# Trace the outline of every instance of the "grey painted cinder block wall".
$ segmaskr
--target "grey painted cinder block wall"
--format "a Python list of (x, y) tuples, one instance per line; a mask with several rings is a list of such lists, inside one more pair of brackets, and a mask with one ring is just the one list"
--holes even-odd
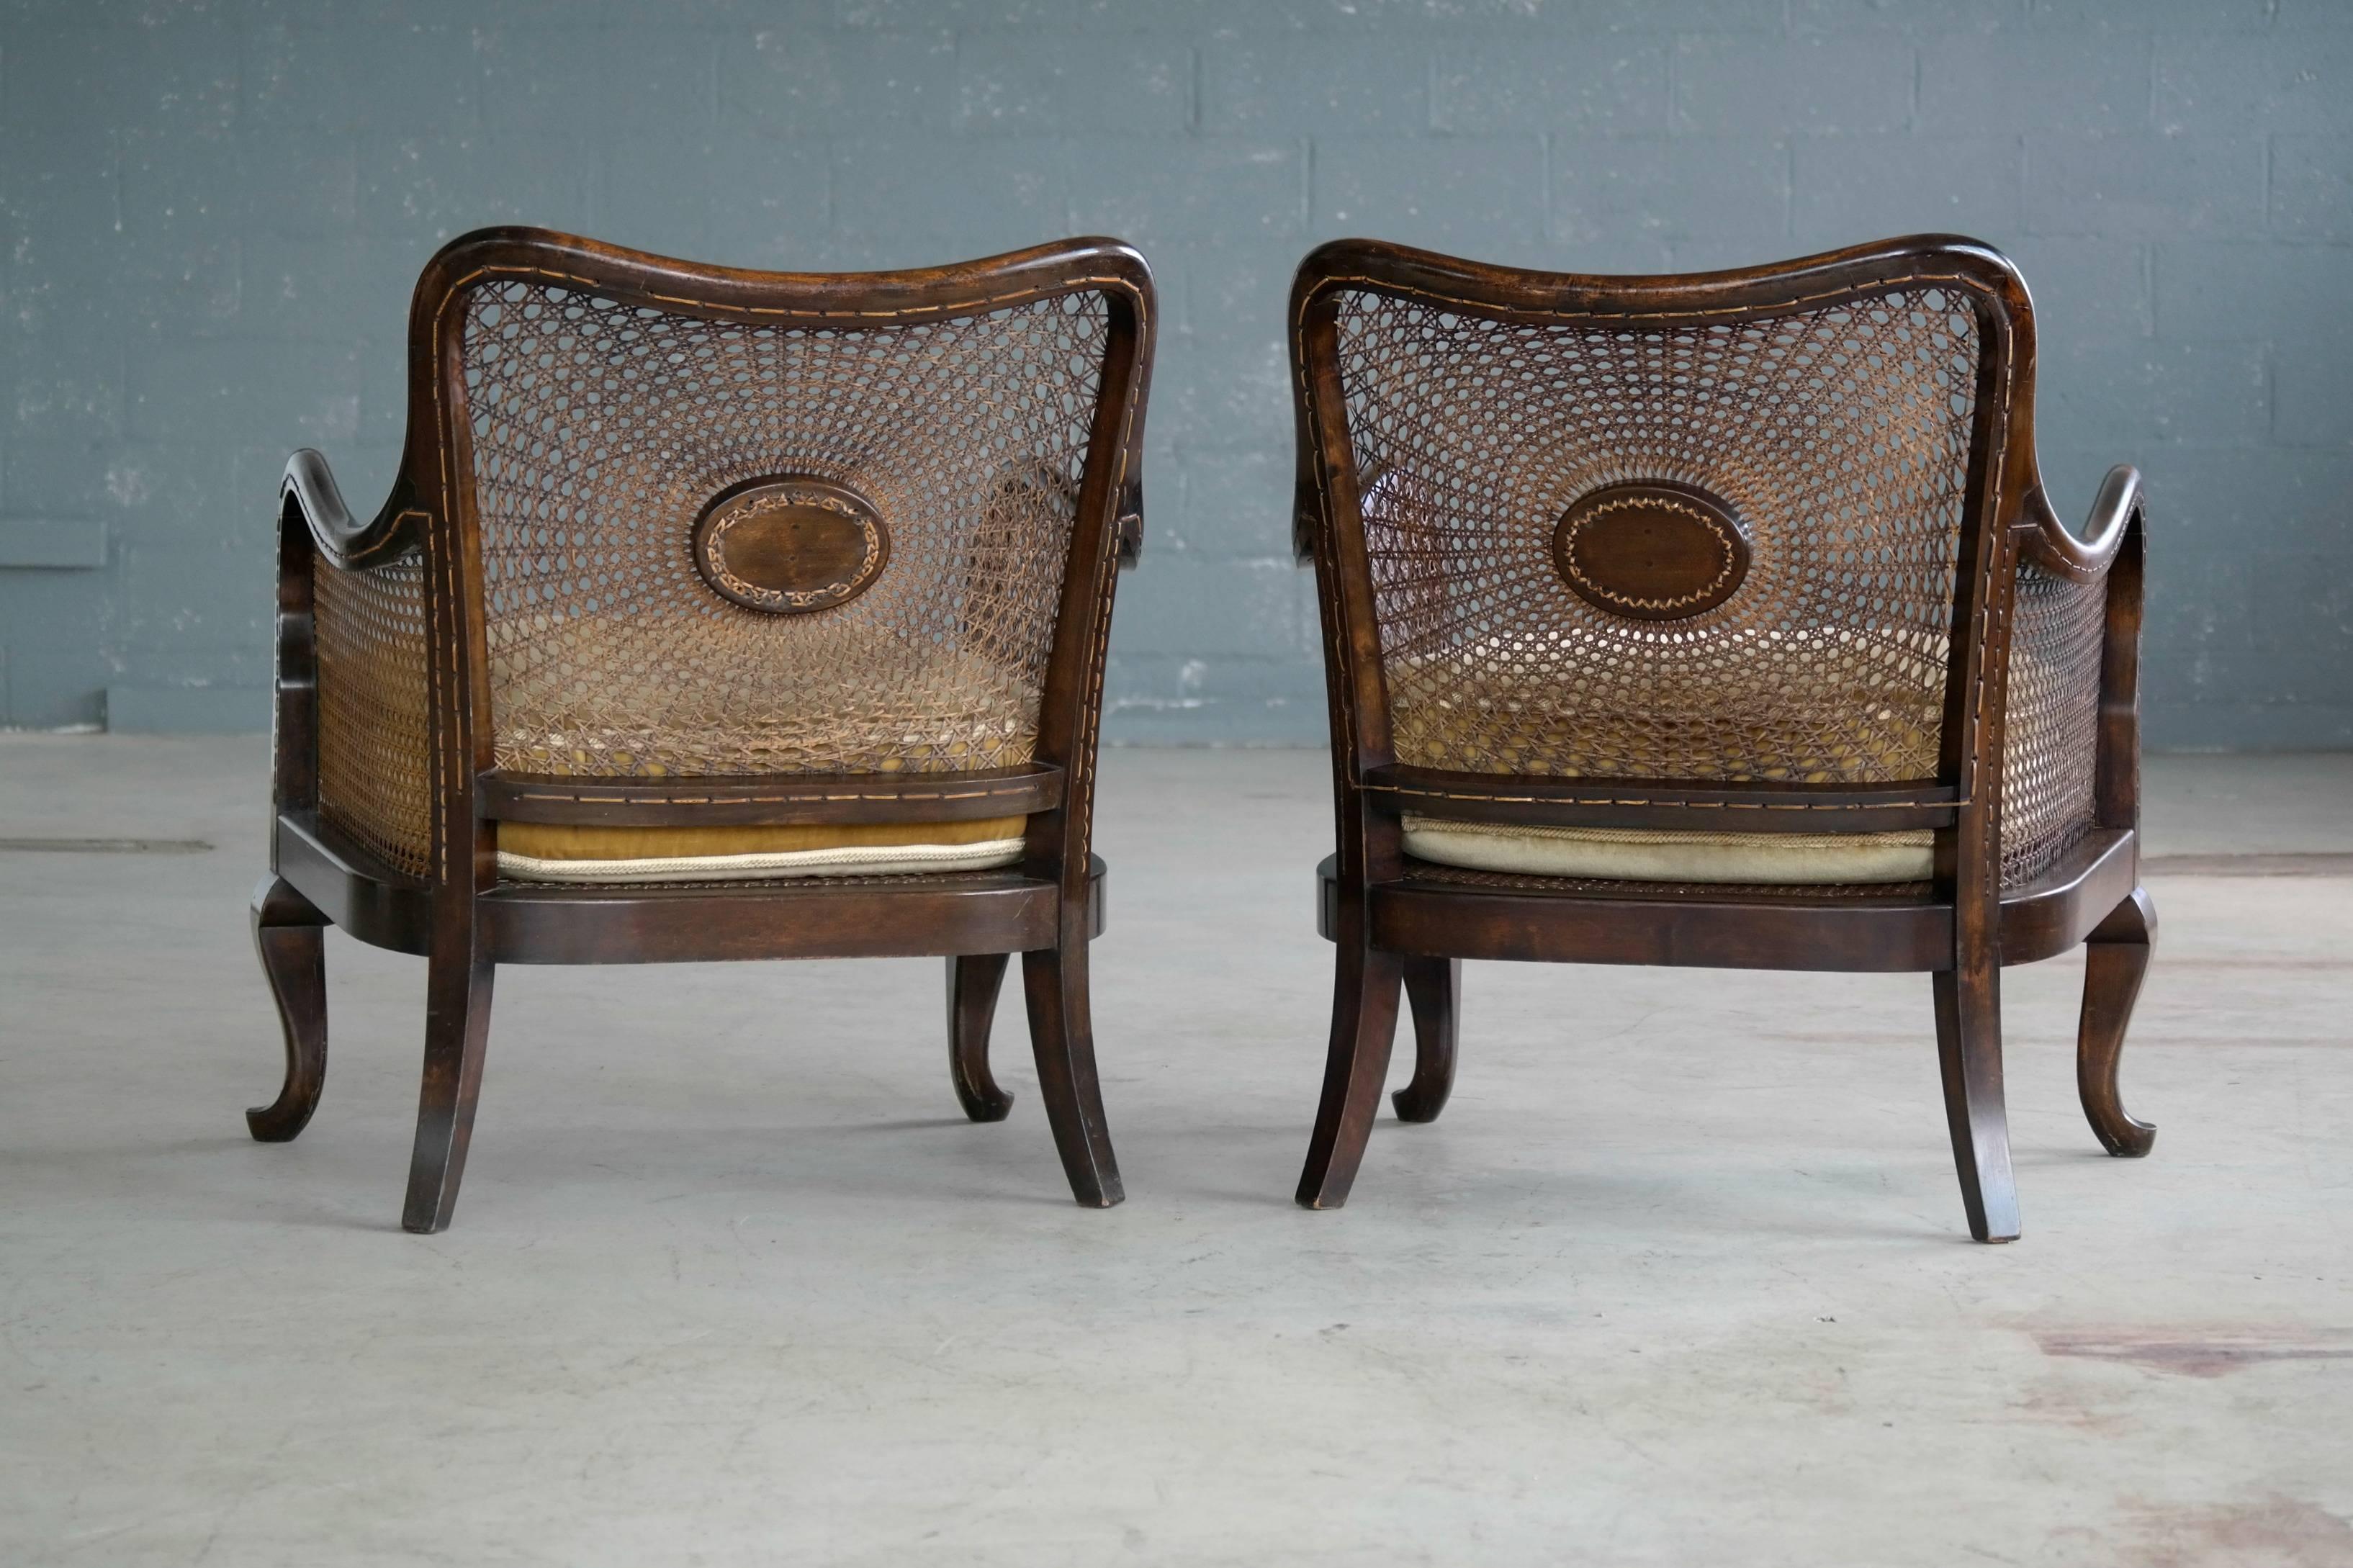
[(0, 0), (0, 225), (5, 226), (0, 552), (0, 668), (6, 721), (38, 727), (102, 720), (155, 729), (263, 721), (274, 481), (290, 447), (326, 448), (355, 508), (380, 499), (400, 441), (403, 313), (416, 270), (440, 241), (472, 226), (521, 220), (735, 265), (822, 268), (921, 265), (1087, 230), (1130, 237), (1153, 258), (1167, 306), (1152, 422), (1148, 558), (1122, 591), (1106, 730), (1114, 740), (1317, 740), (1324, 727), (1312, 596), (1286, 553), (1290, 439), (1281, 310), (1296, 258), (1323, 237), (1368, 233), (1504, 262), (1588, 270), (1683, 269), (1758, 261), (1912, 229), (1972, 232), (2018, 258), (2042, 309), (2042, 452), (2063, 514), (2079, 515), (2109, 462), (2144, 467), (2156, 515), (2146, 696), (2155, 744), (2274, 748), (2353, 744), (2353, 0), (221, 0), (212, 5)]

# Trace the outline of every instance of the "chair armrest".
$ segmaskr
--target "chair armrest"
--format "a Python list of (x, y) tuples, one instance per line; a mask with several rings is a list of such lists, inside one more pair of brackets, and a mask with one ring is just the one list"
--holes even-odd
[(2071, 533), (2058, 521), (2039, 479), (2029, 493), (2021, 528), (2023, 553), (2043, 570), (2083, 584), (2105, 580), (2125, 540), (2130, 522), (2140, 508), (2140, 475), (2129, 465), (2117, 465), (2108, 472), (2096, 497), (2081, 539)]
[(322, 453), (306, 447), (291, 454), (280, 487), (281, 505), (294, 508), (306, 524), (318, 549), (336, 566), (368, 567), (383, 564), (421, 549), (427, 514), (416, 505), (414, 490), (404, 473), (374, 519), (364, 525), (353, 520)]
[(2030, 491), (2019, 530), (2021, 558), (2047, 574), (2100, 591), (2103, 603), (2100, 654), (2096, 675), (2097, 727), (2093, 797), (2094, 822), (2101, 827), (2137, 828), (2139, 818), (2139, 763), (2138, 666), (2143, 612), (2145, 535), (2140, 476), (2135, 468), (2122, 464), (2109, 470), (2095, 499), (2082, 538), (2068, 532), (2056, 519), (2039, 479)]
[(430, 656), (422, 552), (427, 517), (404, 478), (373, 522), (354, 523), (322, 456), (307, 448), (294, 454), (284, 474), (279, 519), (274, 799), (280, 815), (312, 815), (406, 876), (427, 877), (432, 832)]

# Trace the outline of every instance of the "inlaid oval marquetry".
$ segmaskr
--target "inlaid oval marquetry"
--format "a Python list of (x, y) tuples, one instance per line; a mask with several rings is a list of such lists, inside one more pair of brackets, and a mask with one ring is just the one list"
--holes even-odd
[(809, 476), (761, 477), (724, 489), (705, 507), (692, 531), (691, 549), (697, 569), (714, 592), (747, 608), (780, 614), (808, 613), (844, 605), (871, 587), (889, 560), (889, 534), (878, 511), (865, 498), (839, 484)]
[(1611, 484), (1588, 492), (1567, 508), (1553, 535), (1554, 562), (1567, 587), (1589, 603), (1616, 615), (1645, 620), (1672, 620), (1692, 617), (1721, 605), (1737, 590), (1747, 572), (1751, 554), (1745, 531), (1728, 503), (1703, 489), (1671, 481), (1642, 481)]

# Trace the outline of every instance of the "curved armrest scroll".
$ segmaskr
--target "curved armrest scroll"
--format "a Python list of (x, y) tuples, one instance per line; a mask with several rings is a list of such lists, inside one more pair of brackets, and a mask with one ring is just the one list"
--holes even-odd
[(1295, 487), (1293, 514), (1292, 541), (1294, 562), (1301, 566), (1313, 566), (1315, 557), (1314, 533), (1321, 519), (1322, 499), (1313, 480), (1303, 479)]
[(2139, 473), (2129, 465), (2117, 465), (2105, 476), (2081, 539), (2067, 531), (2058, 521), (2039, 481), (2029, 494), (2023, 530), (2023, 553), (2046, 571), (2079, 583), (2094, 583), (2105, 579), (2141, 505)]
[(322, 453), (306, 447), (291, 454), (281, 482), (281, 505), (297, 508), (319, 550), (338, 566), (366, 567), (384, 564), (421, 548), (427, 514), (416, 504), (414, 490), (404, 473), (375, 518), (364, 525), (353, 521)]
[(1123, 488), (1113, 531), (1120, 570), (1134, 569), (1140, 561), (1144, 544), (1145, 519), (1141, 479), (1130, 479)]

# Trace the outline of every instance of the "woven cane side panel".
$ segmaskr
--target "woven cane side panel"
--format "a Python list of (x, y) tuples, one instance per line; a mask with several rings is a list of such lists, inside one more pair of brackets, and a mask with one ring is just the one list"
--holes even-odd
[(2019, 569), (2008, 669), (2000, 806), (2003, 886), (2018, 886), (2050, 868), (2093, 824), (2099, 692), (2105, 623), (2105, 583), (2078, 584), (2026, 563)]
[[(1364, 291), (1342, 297), (1337, 333), (1397, 756), (1410, 764), (1493, 773), (1745, 781), (1884, 782), (1936, 775), (1981, 331), (1957, 291), (1897, 288), (1872, 300), (1763, 321), (1504, 322)], [(1692, 484), (1725, 500), (1748, 529), (1749, 575), (1725, 603), (1680, 621), (1644, 621), (1615, 615), (1569, 591), (1551, 559), (1552, 531), (1571, 503), (1602, 485), (1645, 480)]]
[(371, 570), (338, 569), (321, 559), (313, 566), (313, 623), (318, 671), (319, 808), (322, 818), (403, 872), (422, 878), (428, 868), (431, 836), (431, 802), (428, 781), (429, 731), (423, 564), (415, 558)]
[[(533, 283), (482, 286), (469, 298), (463, 352), (483, 564), (497, 763), (533, 773), (614, 775), (975, 769), (1030, 761), (1110, 320), (1096, 293), (1047, 299), (949, 321), (812, 326), (706, 321)], [(690, 540), (698, 513), (728, 486), (778, 474), (831, 480), (873, 502), (890, 533), (890, 561), (871, 587), (851, 602), (805, 616), (775, 616), (723, 600), (697, 574)]]

